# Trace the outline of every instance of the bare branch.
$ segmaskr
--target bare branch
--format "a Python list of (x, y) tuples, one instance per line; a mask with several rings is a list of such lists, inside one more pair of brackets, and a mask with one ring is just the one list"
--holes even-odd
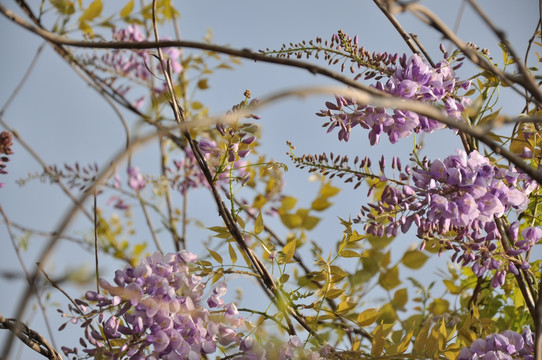
[(61, 360), (62, 356), (56, 351), (42, 335), (26, 326), (24, 323), (12, 318), (4, 318), (0, 313), (0, 329), (6, 329), (10, 331), (22, 341), (26, 345), (33, 350), (39, 353), (45, 357), (52, 360)]

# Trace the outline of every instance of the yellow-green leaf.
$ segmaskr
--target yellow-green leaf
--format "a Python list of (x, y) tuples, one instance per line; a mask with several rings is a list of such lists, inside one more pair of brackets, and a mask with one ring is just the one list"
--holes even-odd
[(354, 308), (357, 304), (357, 303), (345, 301), (344, 301), (340, 303), (339, 304), (336, 311), (339, 314), (345, 314), (347, 313)]
[(282, 251), (284, 254), (285, 258), (285, 262), (290, 262), (292, 259), (295, 253), (296, 245), (296, 240), (294, 239), (286, 244), (282, 250)]
[(449, 307), (449, 303), (448, 301), (444, 299), (436, 298), (429, 306), (429, 311), (436, 316), (438, 316), (448, 312)]
[(208, 251), (211, 256), (220, 264), (224, 263), (222, 258), (221, 255), (216, 252), (212, 250), (207, 248)]
[(385, 347), (386, 341), (385, 342), (386, 334), (383, 328), (383, 324), (379, 324), (381, 325), (378, 325), (373, 334), (372, 347), (371, 352), (371, 356), (375, 357), (379, 357), (382, 353)]
[(333, 265), (330, 267), (332, 278), (332, 282), (337, 282), (341, 280), (345, 277), (348, 276), (348, 273), (346, 272), (341, 268), (337, 266)]
[(411, 328), (410, 330), (405, 336), (401, 342), (398, 346), (396, 351), (398, 355), (406, 351), (408, 348), (411, 342), (411, 338), (412, 338), (414, 332), (414, 328)]
[(325, 297), (328, 299), (334, 299), (340, 296), (344, 293), (344, 290), (336, 288), (335, 288), (328, 290), (326, 294), (325, 292)]
[(377, 308), (369, 308), (360, 313), (357, 318), (357, 321), (360, 326), (367, 326), (371, 325), (377, 320), (380, 315), (380, 314)]
[(241, 216), (237, 216), (236, 219), (236, 221), (242, 229), (245, 229), (245, 223)]
[(134, 5), (134, 0), (130, 0), (122, 9), (120, 12), (120, 16), (122, 17), (126, 17), (130, 15), (133, 9)]
[(391, 261), (391, 252), (389, 249), (383, 256), (380, 261), (380, 266), (384, 268), (388, 267)]
[(192, 109), (197, 110), (199, 110), (203, 108), (204, 106), (201, 102), (195, 101), (191, 103), (191, 105)]
[(401, 283), (399, 279), (399, 271), (397, 265), (392, 268), (381, 272), (379, 279), (379, 283), (384, 289), (389, 290), (393, 289)]
[(235, 264), (237, 260), (237, 255), (235, 251), (235, 250), (231, 244), (230, 242), (228, 245), (228, 247), (230, 258), (233, 264)]
[(208, 80), (209, 79), (205, 78), (200, 80), (197, 83), (197, 87), (202, 90), (209, 89)]
[(261, 212), (262, 211), (260, 211), (255, 221), (254, 228), (254, 232), (255, 234), (259, 234), (263, 231), (264, 227), (263, 218)]
[(334, 196), (340, 192), (340, 188), (332, 186), (330, 183), (326, 183), (322, 188), (320, 192), (320, 195), (324, 197), (330, 197)]
[(79, 21), (79, 29), (83, 32), (92, 35), (93, 33), (92, 27), (85, 21), (81, 21), (80, 23)]
[(79, 20), (80, 23), (91, 21), (100, 15), (103, 9), (103, 5), (101, 0), (94, 0), (89, 6), (83, 13), (80, 17)]
[(63, 0), (50, 0), (50, 2), (61, 14), (66, 15), (72, 15), (75, 11), (75, 9), (73, 1)]
[(357, 257), (359, 257), (362, 256), (358, 253), (352, 250), (346, 249), (347, 250), (343, 250), (340, 254), (341, 257), (350, 258)]
[(293, 197), (289, 196), (285, 196), (281, 201), (282, 207), (283, 210), (288, 211), (294, 208), (297, 202), (297, 199)]
[(311, 205), (311, 208), (316, 211), (322, 211), (328, 208), (328, 207), (332, 205), (332, 203), (328, 201), (326, 197), (320, 196), (314, 200)]
[(307, 230), (311, 230), (319, 223), (320, 219), (320, 218), (314, 216), (308, 215), (304, 217), (302, 223), (302, 227)]
[(231, 236), (227, 227), (223, 227), (215, 226), (208, 228), (208, 229), (216, 233), (215, 237), (225, 239), (229, 239)]
[(298, 227), (303, 223), (303, 219), (300, 215), (294, 214), (289, 214), (285, 213), (280, 215), (281, 220), (285, 226), (289, 228), (290, 229), (294, 229)]
[(418, 354), (422, 354), (424, 349), (425, 349), (427, 339), (431, 325), (431, 321), (427, 321), (418, 334), (414, 343), (413, 349), (413, 353)]
[(418, 269), (422, 267), (424, 265), (428, 258), (429, 257), (422, 252), (418, 250), (408, 250), (404, 255), (402, 259), (402, 263), (407, 267), (413, 269)]
[(403, 309), (406, 304), (408, 300), (408, 295), (407, 290), (408, 289), (404, 288), (396, 291), (393, 298), (392, 302), (393, 306), (397, 309)]
[(442, 281), (446, 287), (450, 292), (452, 294), (456, 295), (461, 293), (462, 291), (461, 287), (457, 286), (452, 280), (446, 279)]

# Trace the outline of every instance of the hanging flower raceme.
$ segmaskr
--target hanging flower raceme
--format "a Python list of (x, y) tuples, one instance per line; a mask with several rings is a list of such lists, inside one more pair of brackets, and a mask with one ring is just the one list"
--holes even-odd
[[(78, 300), (78, 309), (70, 307), (77, 315), (74, 319), (82, 320), (86, 338), (79, 339), (85, 354), (97, 358), (120, 359), (200, 359), (202, 354), (210, 354), (215, 352), (218, 345), (239, 344), (240, 340), (235, 329), (243, 323), (234, 304), (225, 304), (222, 298), (226, 292), (226, 283), (218, 283), (207, 301), (208, 307), (204, 307), (203, 293), (206, 287), (201, 278), (193, 274), (191, 265), (198, 257), (187, 251), (181, 251), (175, 254), (162, 255), (157, 252), (134, 267), (129, 266), (115, 272), (114, 285), (103, 279), (99, 281), (100, 287), (108, 292), (108, 296), (91, 291), (86, 292), (86, 301), (96, 303), (100, 308), (91, 310), (87, 302)], [(78, 349), (64, 347), (65, 354), (79, 354)]]
[[(415, 54), (407, 59), (405, 54), (397, 60), (395, 57), (388, 68), (382, 71), (384, 76), (388, 75), (389, 79), (385, 84), (377, 81), (374, 87), (384, 93), (410, 100), (433, 104), (440, 103), (447, 114), (452, 117), (461, 119), (461, 113), (469, 104), (469, 98), (459, 98), (455, 95), (459, 89), (467, 90), (471, 82), (459, 82), (450, 63), (446, 59), (438, 63), (434, 68), (423, 60), (419, 55)], [(407, 137), (413, 132), (425, 132), (429, 133), (445, 127), (442, 123), (410, 111), (396, 110), (390, 111), (384, 108), (358, 104), (353, 100), (337, 96), (335, 103), (327, 102), (325, 110), (321, 110), (317, 115), (323, 117), (327, 117), (331, 120), (323, 125), (330, 132), (337, 128), (339, 129), (338, 138), (345, 141), (349, 140), (352, 128), (358, 125), (370, 130), (369, 137), (371, 145), (378, 144), (381, 134), (387, 134), (391, 143), (396, 143), (399, 138)], [(460, 64), (453, 68), (458, 68)]]
[(537, 187), (536, 183), (512, 167), (505, 169), (496, 166), (489, 159), (474, 151), (468, 155), (463, 150), (458, 150), (458, 154), (448, 157), (444, 160), (424, 161), (419, 168), (411, 169), (407, 167), (400, 177), (403, 181), (411, 177), (413, 184), (396, 186), (386, 185), (381, 194), (378, 203), (363, 208), (362, 213), (369, 212), (366, 227), (367, 233), (379, 236), (396, 236), (399, 230), (405, 234), (413, 224), (417, 227), (418, 236), (425, 240), (434, 238), (439, 239), (444, 249), (449, 249), (455, 252), (452, 259), (465, 265), (471, 265), (474, 272), (480, 277), (488, 270), (496, 270), (492, 284), (496, 288), (502, 285), (507, 271), (517, 273), (517, 267), (527, 268), (528, 263), (517, 263), (512, 257), (528, 251), (542, 236), (542, 229), (528, 228), (522, 232), (523, 239), (518, 241), (517, 224), (512, 224), (510, 238), (513, 242), (512, 248), (507, 251), (500, 249), (497, 240), (502, 238), (495, 220), (511, 210), (517, 214), (525, 210), (528, 204), (528, 195)]

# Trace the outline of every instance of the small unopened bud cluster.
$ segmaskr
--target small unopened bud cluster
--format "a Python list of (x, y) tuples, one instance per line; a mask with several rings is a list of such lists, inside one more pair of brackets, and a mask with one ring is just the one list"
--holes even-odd
[[(0, 134), (0, 155), (4, 155), (0, 157), (0, 174), (7, 174), (6, 167), (6, 163), (9, 162), (9, 158), (7, 155), (13, 154), (13, 150), (10, 148), (13, 144), (13, 134), (8, 131), (2, 131)], [(6, 183), (0, 182), (0, 188), (4, 187)]]

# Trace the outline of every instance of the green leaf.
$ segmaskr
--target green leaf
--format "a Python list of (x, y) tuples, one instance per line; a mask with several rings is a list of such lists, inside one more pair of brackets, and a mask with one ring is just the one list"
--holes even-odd
[(282, 251), (284, 254), (285, 258), (285, 262), (290, 262), (292, 259), (295, 253), (296, 245), (296, 239), (294, 239), (286, 244), (283, 248)]
[(134, 5), (134, 0), (130, 0), (122, 9), (120, 12), (120, 16), (123, 17), (128, 17), (131, 13), (133, 9)]
[(260, 211), (255, 221), (254, 228), (254, 232), (255, 234), (259, 234), (263, 231), (264, 227), (263, 218), (261, 212), (262, 211)]
[(94, 0), (89, 6), (83, 13), (80, 17), (79, 20), (80, 23), (91, 21), (100, 15), (103, 9), (103, 5), (101, 0)]
[(362, 327), (371, 325), (377, 320), (380, 315), (380, 313), (377, 308), (369, 308), (360, 313), (357, 318), (357, 323)]
[(208, 251), (211, 256), (220, 264), (224, 263), (222, 258), (221, 255), (216, 252), (212, 250), (207, 248)]
[(399, 278), (399, 271), (397, 265), (392, 268), (381, 272), (379, 279), (379, 283), (384, 289), (389, 290), (390, 290), (401, 284), (401, 282)]
[(418, 250), (408, 250), (404, 255), (401, 261), (407, 267), (411, 269), (418, 269), (422, 267), (424, 265), (428, 258), (429, 257), (422, 252)]

